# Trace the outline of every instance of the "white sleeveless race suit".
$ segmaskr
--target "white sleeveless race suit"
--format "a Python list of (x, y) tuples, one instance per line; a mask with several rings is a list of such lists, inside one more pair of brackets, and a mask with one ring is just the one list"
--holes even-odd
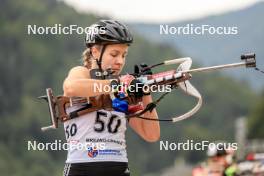
[[(123, 162), (128, 162), (126, 148), (125, 134), (126, 130), (127, 121), (124, 113), (114, 111), (98, 110), (64, 122), (64, 127), (66, 138), (68, 144), (68, 153), (66, 163), (75, 163), (98, 162), (106, 161)], [(67, 113), (74, 111), (77, 109), (81, 108), (81, 106), (73, 106), (68, 108), (67, 109)]]

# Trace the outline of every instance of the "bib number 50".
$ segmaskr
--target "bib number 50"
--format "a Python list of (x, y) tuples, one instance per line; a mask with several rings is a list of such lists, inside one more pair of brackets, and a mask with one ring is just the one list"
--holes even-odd
[[(120, 128), (121, 123), (121, 119), (119, 119), (117, 115), (113, 114), (112, 114), (107, 122), (106, 122), (103, 120), (102, 119), (107, 117), (107, 113), (98, 111), (96, 115), (95, 124), (94, 130), (97, 132), (101, 132), (105, 130), (107, 127), (107, 131), (110, 133), (117, 133), (118, 131), (119, 126)], [(116, 125), (113, 126), (113, 122), (115, 122), (116, 120)]]
[(73, 124), (69, 125), (66, 126), (65, 131), (66, 135), (66, 139), (69, 139), (69, 137), (72, 137), (76, 135), (77, 131), (77, 126), (74, 122)]

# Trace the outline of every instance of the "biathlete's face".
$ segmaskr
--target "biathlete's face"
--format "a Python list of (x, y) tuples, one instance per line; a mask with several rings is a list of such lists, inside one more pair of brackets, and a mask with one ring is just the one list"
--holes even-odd
[[(122, 70), (124, 65), (125, 65), (125, 61), (128, 51), (128, 45), (126, 44), (110, 44), (112, 45), (107, 45), (107, 46), (104, 52), (101, 65), (102, 69), (105, 70), (109, 68), (111, 68), (114, 72), (115, 75), (119, 74)], [(99, 50), (98, 46), (95, 50), (92, 51), (95, 58), (99, 58), (101, 50), (100, 52), (101, 46)]]

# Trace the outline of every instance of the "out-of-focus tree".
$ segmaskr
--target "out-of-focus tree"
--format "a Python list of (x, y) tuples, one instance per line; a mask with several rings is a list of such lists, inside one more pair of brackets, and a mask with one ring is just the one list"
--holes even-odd
[(258, 102), (256, 106), (253, 108), (248, 120), (248, 128), (249, 128), (248, 132), (248, 136), (251, 140), (252, 139), (264, 138), (264, 127), (263, 129), (264, 121), (264, 90), (261, 97), (260, 97)]

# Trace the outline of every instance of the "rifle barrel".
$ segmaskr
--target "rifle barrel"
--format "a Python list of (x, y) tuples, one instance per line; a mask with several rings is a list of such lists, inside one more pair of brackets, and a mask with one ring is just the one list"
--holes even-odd
[(215, 66), (207, 67), (198, 68), (184, 71), (183, 72), (189, 73), (196, 72), (200, 72), (209, 71), (222, 69), (229, 68), (238, 67), (245, 66), (246, 64), (245, 62), (242, 62), (238, 63), (228, 64)]

